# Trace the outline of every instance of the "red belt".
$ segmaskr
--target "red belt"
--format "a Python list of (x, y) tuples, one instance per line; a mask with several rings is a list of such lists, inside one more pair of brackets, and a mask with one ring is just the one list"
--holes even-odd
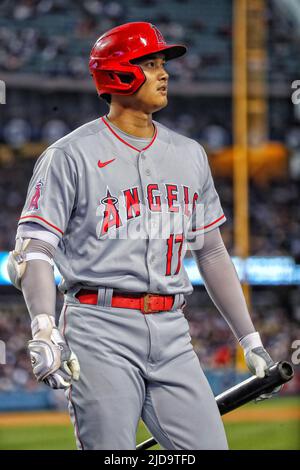
[[(145, 314), (171, 310), (174, 302), (174, 296), (172, 295), (146, 294), (142, 293), (142, 294), (129, 293), (123, 294), (113, 293), (111, 304), (112, 307), (132, 309), (136, 309), (140, 310)], [(76, 297), (80, 303), (86, 304), (97, 305), (98, 303), (98, 292), (86, 289), (81, 289), (76, 295)]]

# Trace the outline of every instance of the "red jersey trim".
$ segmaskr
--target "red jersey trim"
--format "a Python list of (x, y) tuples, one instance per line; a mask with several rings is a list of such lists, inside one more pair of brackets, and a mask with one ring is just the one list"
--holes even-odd
[(138, 152), (144, 151), (148, 149), (153, 143), (155, 140), (157, 136), (157, 129), (155, 125), (153, 124), (155, 129), (153, 137), (151, 141), (145, 148), (141, 149), (139, 149), (133, 146), (121, 138), (108, 123), (104, 118), (105, 117), (101, 117), (101, 118), (104, 123), (113, 134), (116, 138), (126, 145), (135, 150)]
[(39, 216), (35, 215), (31, 215), (27, 216), (24, 216), (20, 218), (20, 220), (32, 218), (35, 218), (41, 220), (59, 232), (60, 232), (63, 236), (64, 232), (54, 225), (49, 222), (43, 218)]
[(194, 229), (194, 231), (201, 230), (203, 230), (210, 227), (218, 222), (224, 218), (225, 218), (225, 214), (223, 214), (223, 215), (211, 223), (205, 226), (200, 228)]

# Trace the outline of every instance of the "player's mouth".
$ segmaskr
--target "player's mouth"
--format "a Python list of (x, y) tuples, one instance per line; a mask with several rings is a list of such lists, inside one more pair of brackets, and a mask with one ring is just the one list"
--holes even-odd
[(168, 87), (165, 85), (162, 86), (157, 89), (161, 94), (166, 95), (168, 90)]

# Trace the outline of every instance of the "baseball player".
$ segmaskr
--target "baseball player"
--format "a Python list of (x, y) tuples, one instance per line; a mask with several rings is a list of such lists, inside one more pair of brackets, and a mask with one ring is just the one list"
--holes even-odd
[[(124, 24), (109, 31), (99, 38), (92, 49), (89, 66), (99, 95), (109, 103), (109, 113), (85, 124), (50, 146), (36, 162), (18, 227), (15, 250), (10, 253), (8, 267), (11, 282), (22, 291), (32, 322), (32, 339), (28, 345), (35, 378), (55, 389), (65, 388), (78, 449), (135, 449), (136, 432), (140, 416), (163, 449), (227, 449), (227, 441), (216, 402), (192, 346), (188, 323), (183, 313), (184, 297), (192, 293), (192, 287), (182, 263), (187, 247), (191, 248), (209, 294), (243, 348), (249, 369), (262, 378), (273, 363), (251, 321), (237, 275), (218, 230), (225, 218), (212, 178), (205, 150), (197, 143), (152, 120), (152, 114), (168, 105), (168, 76), (165, 63), (186, 53), (183, 45), (168, 45), (157, 27), (145, 22)], [(55, 284), (53, 274), (53, 259), (63, 276), (59, 288), (65, 295), (58, 327), (55, 322)]]

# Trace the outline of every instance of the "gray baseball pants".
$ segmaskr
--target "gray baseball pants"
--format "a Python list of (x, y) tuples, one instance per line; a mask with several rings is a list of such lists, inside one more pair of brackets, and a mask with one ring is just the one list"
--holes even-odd
[(171, 311), (145, 314), (138, 310), (111, 307), (112, 289), (98, 289), (98, 305), (80, 304), (73, 292), (66, 295), (60, 321), (60, 327), (70, 347), (76, 354), (80, 363), (81, 373), (79, 382), (74, 382), (68, 394), (70, 415), (74, 426), (78, 449), (127, 450), (136, 448), (136, 433), (140, 416), (151, 433), (164, 449), (173, 450), (227, 449), (227, 442), (222, 421), (213, 394), (192, 347), (188, 323), (182, 311), (183, 297), (180, 293), (176, 298)]

